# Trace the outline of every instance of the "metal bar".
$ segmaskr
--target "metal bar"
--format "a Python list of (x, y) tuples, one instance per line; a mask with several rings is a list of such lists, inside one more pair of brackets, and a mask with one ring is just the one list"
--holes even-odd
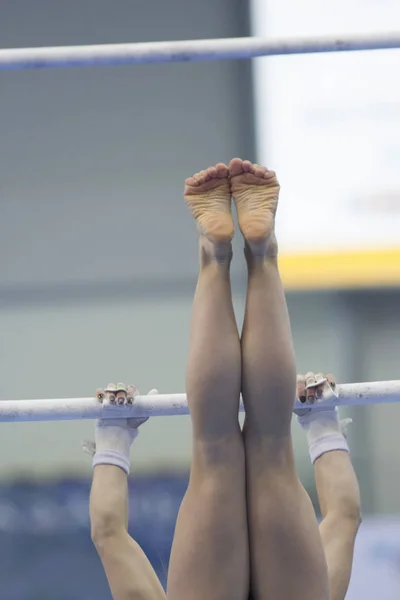
[[(189, 414), (185, 393), (180, 394), (163, 394), (144, 396), (136, 396), (133, 406), (103, 406), (94, 398), (41, 399), (33, 400), (6, 400), (0, 401), (0, 422), (19, 422), (42, 421), (75, 420), (105, 418), (149, 417), (184, 415)], [(400, 381), (394, 381), (346, 384), (338, 385), (336, 390), (337, 398), (331, 394), (321, 400), (330, 405), (347, 406), (400, 402)], [(295, 408), (304, 408), (304, 405), (296, 401)], [(322, 408), (325, 404), (320, 404), (316, 407)], [(242, 404), (240, 410), (244, 410)]]
[(34, 69), (56, 67), (70, 67), (104, 65), (124, 65), (129, 64), (239, 59), (267, 56), (373, 50), (400, 48), (400, 31), (369, 34), (336, 35), (327, 37), (276, 39), (269, 39), (253, 37), (180, 41), (115, 44), (76, 46), (5, 49), (0, 49), (0, 70), (23, 69)]

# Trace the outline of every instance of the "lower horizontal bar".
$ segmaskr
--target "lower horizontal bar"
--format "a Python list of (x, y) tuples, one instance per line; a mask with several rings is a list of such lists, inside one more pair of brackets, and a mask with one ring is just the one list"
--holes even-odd
[(176, 41), (76, 46), (5, 49), (0, 49), (0, 70), (60, 67), (96, 66), (149, 63), (178, 62), (249, 58), (265, 56), (369, 50), (389, 49), (400, 48), (400, 31), (371, 34), (336, 35), (327, 37), (277, 39), (273, 40), (255, 37)]
[[(33, 400), (6, 400), (0, 401), (0, 422), (58, 421), (63, 420), (73, 420), (107, 418), (145, 417), (185, 415), (189, 414), (186, 394), (164, 394), (144, 396), (137, 396), (134, 401), (134, 405), (122, 406), (103, 406), (94, 398), (41, 399)], [(321, 398), (327, 403), (339, 406), (349, 406), (400, 402), (400, 380), (393, 381), (347, 384), (337, 385), (336, 396), (331, 395)], [(304, 404), (296, 401), (295, 408), (304, 408)], [(241, 408), (243, 412), (243, 404)]]

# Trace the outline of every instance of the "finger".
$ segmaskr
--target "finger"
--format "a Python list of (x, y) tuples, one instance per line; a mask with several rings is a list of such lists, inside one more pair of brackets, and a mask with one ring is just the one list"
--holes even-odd
[(322, 373), (320, 372), (315, 375), (316, 385), (318, 386), (323, 385), (325, 384), (327, 380), (325, 375)]
[(304, 377), (305, 381), (306, 389), (314, 387), (317, 383), (316, 377), (314, 373), (315, 372), (307, 372)]
[(336, 386), (336, 379), (334, 375), (330, 374), (326, 374), (325, 377), (327, 381), (333, 390)]
[(305, 379), (304, 375), (297, 375), (297, 396), (300, 401), (300, 402), (305, 403), (306, 401)]
[(128, 388), (124, 383), (120, 382), (119, 382), (116, 387), (115, 393), (116, 399), (116, 404), (121, 405), (125, 404), (126, 403), (127, 393)]
[(327, 380), (323, 373), (317, 373), (315, 376), (316, 381), (316, 385), (315, 394), (317, 398), (321, 398), (323, 394), (324, 388), (327, 381)]
[(137, 395), (138, 391), (136, 387), (137, 386), (129, 385), (127, 389), (127, 395), (126, 400), (127, 404), (133, 404), (135, 396)]
[(115, 400), (116, 404), (121, 405), (125, 404), (127, 399), (127, 393), (124, 391), (117, 391), (116, 393)]
[(307, 372), (305, 376), (306, 392), (306, 401), (309, 403), (313, 403), (315, 400), (315, 388), (314, 390), (316, 383), (315, 374), (312, 372)]
[(103, 405), (114, 405), (116, 401), (116, 391), (117, 387), (114, 383), (109, 383), (105, 389), (104, 392), (105, 394), (103, 402)]
[(100, 388), (96, 390), (96, 398), (99, 402), (103, 403), (103, 401), (105, 396), (104, 389), (102, 388)]

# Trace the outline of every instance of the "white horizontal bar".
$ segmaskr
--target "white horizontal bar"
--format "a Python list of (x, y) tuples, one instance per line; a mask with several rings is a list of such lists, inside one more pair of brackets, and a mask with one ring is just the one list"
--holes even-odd
[(117, 65), (147, 63), (176, 62), (228, 59), (240, 59), (264, 56), (352, 51), (390, 49), (400, 48), (400, 31), (371, 34), (340, 35), (324, 37), (277, 39), (273, 40), (255, 37), (159, 42), (93, 45), (79, 46), (27, 48), (17, 49), (0, 49), (0, 70), (103, 65)]
[[(186, 398), (186, 394), (164, 394), (136, 397), (133, 406), (103, 406), (94, 398), (43, 399), (33, 400), (6, 400), (0, 401), (0, 422), (47, 421), (132, 417), (185, 415), (189, 414)], [(338, 398), (325, 398), (326, 401), (341, 406), (348, 406), (400, 402), (400, 381), (347, 384), (338, 385), (336, 391)], [(295, 408), (304, 408), (304, 405), (296, 401)]]

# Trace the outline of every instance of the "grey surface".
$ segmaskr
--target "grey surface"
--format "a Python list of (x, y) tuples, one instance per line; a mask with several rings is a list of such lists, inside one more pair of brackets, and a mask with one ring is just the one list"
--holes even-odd
[[(183, 178), (217, 161), (227, 161), (234, 155), (252, 156), (252, 104), (249, 63), (244, 61), (20, 72), (3, 72), (0, 76), (0, 210), (0, 292), (48, 289), (65, 282), (85, 285), (89, 283), (137, 281), (151, 282), (155, 279), (183, 279), (192, 273), (196, 247), (192, 224), (182, 200)], [(107, 2), (103, 0), (61, 3), (40, 0), (1, 3), (0, 41), (3, 47), (157, 40), (239, 36), (248, 34), (247, 3), (231, 0), (210, 0), (198, 4), (181, 0), (137, 2)]]

